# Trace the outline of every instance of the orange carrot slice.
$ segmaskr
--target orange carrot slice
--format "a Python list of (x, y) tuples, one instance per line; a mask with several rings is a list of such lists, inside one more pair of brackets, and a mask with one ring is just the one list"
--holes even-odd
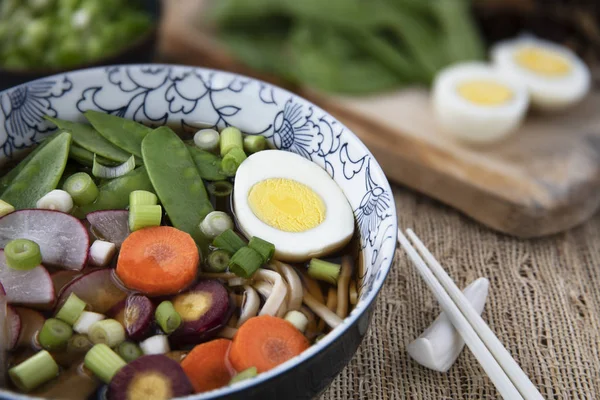
[(251, 367), (256, 367), (259, 373), (267, 371), (296, 356), (309, 347), (309, 342), (301, 332), (285, 319), (264, 315), (249, 319), (240, 327), (234, 337), (229, 357), (233, 366), (238, 372)]
[(164, 295), (178, 293), (192, 283), (196, 276), (199, 263), (199, 254), (196, 244), (190, 235), (173, 227), (159, 226), (138, 230), (129, 235), (122, 244), (118, 259), (116, 271), (123, 284), (129, 288), (137, 290), (149, 295)]
[(222, 387), (228, 384), (233, 375), (227, 365), (226, 359), (231, 343), (229, 339), (218, 339), (197, 345), (192, 350), (182, 361), (181, 365), (193, 386), (196, 393), (208, 391)]

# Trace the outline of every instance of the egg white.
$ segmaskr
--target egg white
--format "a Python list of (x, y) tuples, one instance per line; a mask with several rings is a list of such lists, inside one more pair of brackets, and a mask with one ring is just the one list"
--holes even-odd
[[(528, 89), (533, 107), (542, 110), (556, 110), (570, 106), (578, 102), (589, 92), (591, 85), (591, 75), (587, 66), (576, 54), (566, 47), (547, 41), (532, 37), (523, 37), (515, 39), (499, 42), (491, 48), (491, 58), (493, 63), (505, 73), (522, 82)], [(566, 76), (547, 76), (539, 74), (518, 64), (514, 58), (516, 53), (524, 47), (533, 47), (555, 52), (566, 59), (572, 69)]]
[[(529, 103), (529, 98), (525, 87), (486, 63), (470, 62), (448, 67), (438, 73), (434, 82), (432, 92), (432, 103), (435, 116), (437, 121), (444, 131), (462, 140), (475, 143), (483, 143), (497, 141), (512, 133), (521, 123)], [(505, 103), (497, 105), (481, 105), (473, 103), (459, 94), (457, 88), (462, 83), (476, 80), (492, 81), (507, 87), (512, 93), (512, 97)]]
[[(325, 170), (316, 164), (294, 153), (278, 150), (265, 150), (249, 156), (239, 167), (236, 174), (233, 193), (234, 211), (240, 230), (248, 238), (256, 236), (275, 244), (275, 257), (280, 260), (291, 262), (302, 262), (314, 257), (320, 257), (343, 247), (348, 243), (354, 232), (354, 219), (352, 209), (341, 189)], [(314, 228), (301, 232), (286, 232), (273, 227), (261, 221), (253, 212), (248, 201), (249, 192), (254, 185), (269, 178), (284, 178), (294, 180), (307, 186), (320, 196), (326, 208), (324, 221)]]

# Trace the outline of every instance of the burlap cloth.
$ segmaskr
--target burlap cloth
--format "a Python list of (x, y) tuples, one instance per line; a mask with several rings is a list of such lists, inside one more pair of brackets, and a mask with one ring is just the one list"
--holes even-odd
[[(477, 277), (484, 276), (490, 278), (490, 293), (483, 315), (484, 319), (539, 389), (545, 399), (600, 399), (600, 214), (584, 225), (568, 232), (537, 240), (520, 240), (496, 233), (434, 201), (405, 189), (394, 188), (400, 227), (413, 228), (462, 289)], [(437, 373), (420, 366), (408, 356), (405, 346), (420, 334), (435, 318), (440, 310), (435, 300), (403, 253), (398, 250), (395, 263), (378, 298), (377, 307), (370, 330), (352, 361), (336, 379), (320, 400), (359, 399), (495, 399), (500, 397), (493, 385), (468, 349), (464, 350), (452, 368), (445, 374)]]

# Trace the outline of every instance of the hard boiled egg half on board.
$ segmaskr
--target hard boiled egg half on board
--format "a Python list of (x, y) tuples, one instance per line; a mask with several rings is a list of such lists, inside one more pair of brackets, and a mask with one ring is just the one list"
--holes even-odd
[(354, 232), (354, 221), (352, 209), (341, 189), (325, 170), (316, 164), (294, 153), (278, 150), (265, 150), (251, 155), (241, 164), (236, 173), (233, 197), (235, 215), (240, 229), (246, 237), (256, 236), (275, 244), (277, 259), (290, 262), (301, 262), (328, 254), (344, 247), (350, 240)]
[(573, 105), (582, 99), (589, 92), (591, 85), (591, 75), (588, 67), (574, 52), (564, 46), (529, 36), (524, 36), (516, 39), (500, 42), (491, 48), (491, 61), (505, 73), (523, 83), (529, 91), (532, 107), (543, 110), (557, 110)]
[(515, 130), (521, 123), (529, 105), (529, 97), (525, 86), (514, 78), (489, 64), (478, 62), (467, 62), (448, 67), (438, 73), (433, 84), (432, 95), (433, 108), (436, 119), (444, 131), (462, 140), (475, 143), (485, 143), (497, 141), (505, 137)]

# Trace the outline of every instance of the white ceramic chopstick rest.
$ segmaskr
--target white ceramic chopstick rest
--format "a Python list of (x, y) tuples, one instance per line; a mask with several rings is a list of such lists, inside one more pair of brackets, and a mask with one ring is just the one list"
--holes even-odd
[[(464, 347), (465, 343), (460, 335), (454, 327), (446, 314), (442, 312), (428, 328), (423, 333), (420, 337), (416, 339), (407, 346), (407, 350), (409, 354), (415, 361), (424, 366), (433, 370), (441, 372), (447, 372), (457, 359)], [(488, 279), (484, 278), (478, 278), (464, 289), (463, 293), (470, 303), (479, 314), (482, 313), (488, 295), (489, 283)]]

